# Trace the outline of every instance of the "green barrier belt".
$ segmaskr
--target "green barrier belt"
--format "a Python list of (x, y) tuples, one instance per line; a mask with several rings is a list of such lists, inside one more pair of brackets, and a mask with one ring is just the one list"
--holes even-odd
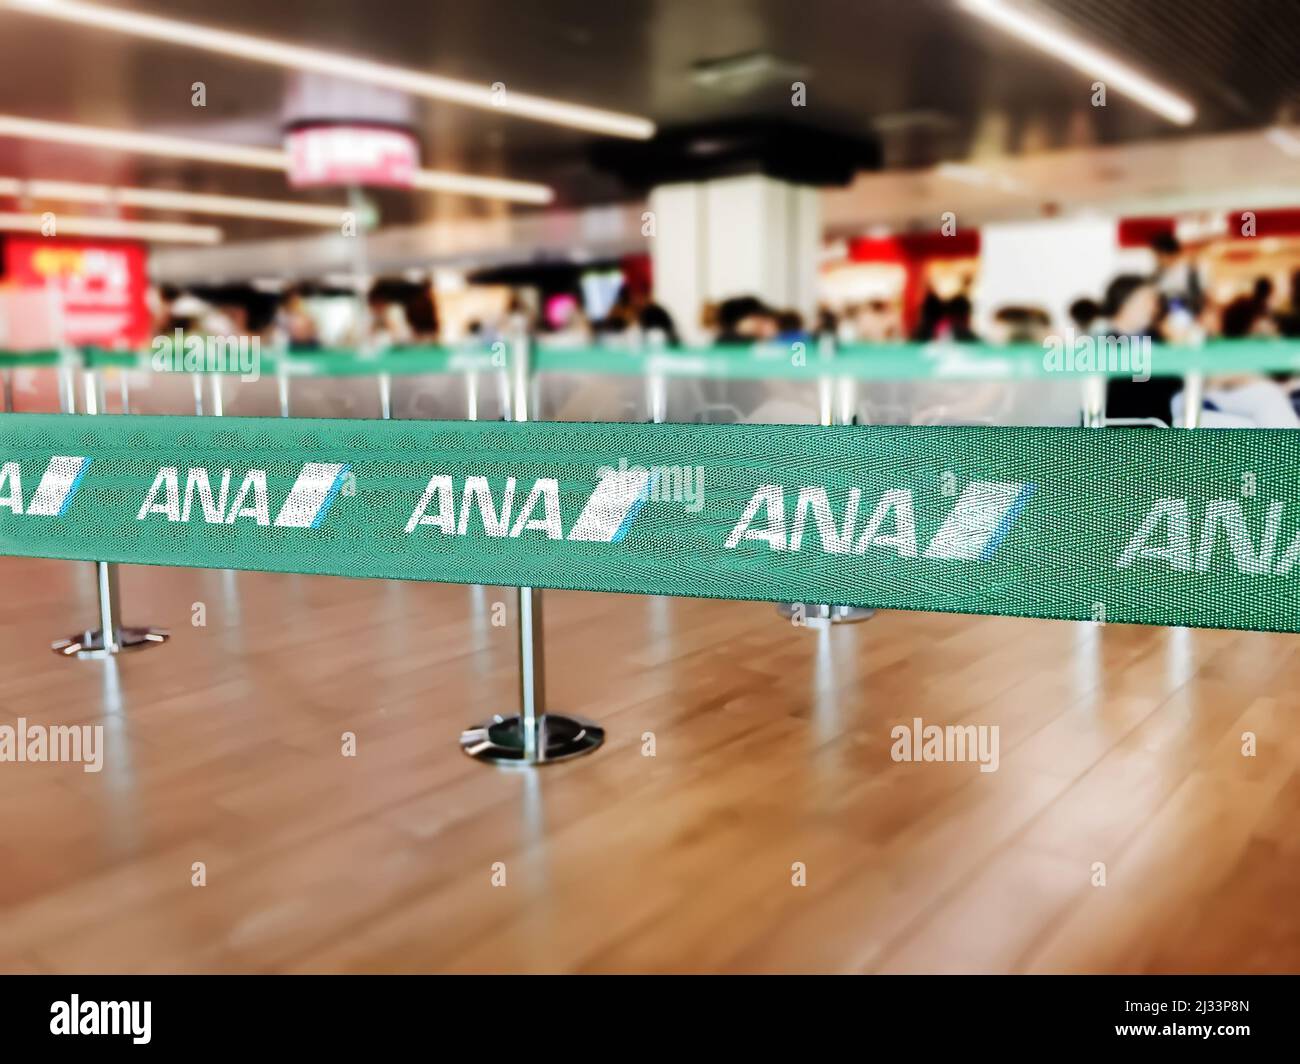
[[(1150, 344), (1148, 349), (1079, 337), (1057, 349), (1040, 345), (918, 344), (842, 345), (834, 349), (812, 340), (727, 347), (645, 350), (622, 348), (555, 348), (537, 344), (532, 356), (535, 372), (727, 379), (817, 379), (830, 376), (861, 380), (1014, 381), (1082, 378), (1099, 374), (1114, 377), (1181, 377), (1187, 374), (1300, 373), (1300, 343), (1293, 341), (1213, 341), (1197, 347)], [(440, 346), (422, 346), (371, 353), (342, 350), (260, 353), (260, 375), (331, 377), (485, 372), (504, 368), (505, 353)], [(88, 348), (81, 353), (87, 368), (160, 369), (149, 352), (125, 352)], [(58, 362), (57, 352), (40, 352), (43, 361), (30, 362), (31, 356), (0, 353), (0, 365), (49, 365)], [(241, 372), (236, 363), (225, 368), (227, 375)]]
[[(482, 372), (504, 367), (504, 357), (485, 350), (428, 346), (405, 348), (392, 348), (373, 353), (336, 349), (315, 351), (259, 352), (256, 368), (260, 376), (269, 376), (281, 372), (292, 377), (336, 377), (369, 376), (381, 374), (402, 375)], [(147, 352), (86, 348), (81, 351), (83, 364), (89, 369), (120, 369), (160, 372), (176, 372), (168, 363)], [(243, 372), (236, 355), (222, 360), (218, 369), (196, 368), (179, 372), (218, 372), (232, 377)]]
[(287, 375), (325, 377), (372, 375), (383, 373), (394, 375), (437, 374), (479, 372), (505, 368), (504, 354), (497, 356), (486, 350), (429, 346), (416, 348), (393, 348), (374, 354), (339, 351), (311, 352), (289, 352), (276, 363)]
[(0, 351), (0, 368), (36, 368), (58, 366), (62, 358), (60, 351), (54, 350), (41, 350), (39, 351), (17, 352)]
[(428, 422), (0, 414), (0, 554), (54, 558), (755, 600), (789, 600), (918, 610), (1285, 631), (1300, 631), (1300, 504), (1290, 498), (1300, 466), (1300, 433), (1266, 430), (1143, 431), (969, 427), (859, 427)]
[(1041, 345), (919, 344), (841, 345), (832, 353), (812, 340), (728, 348), (675, 349), (643, 353), (625, 349), (586, 348), (580, 349), (538, 348), (533, 357), (536, 372), (637, 375), (661, 375), (667, 377), (734, 379), (815, 379), (828, 376), (865, 380), (1044, 380), (1082, 378), (1100, 374), (1112, 377), (1183, 376), (1190, 372), (1225, 374), (1256, 372), (1300, 373), (1300, 343), (1283, 341), (1218, 341), (1195, 347), (1151, 344), (1148, 349), (1079, 339), (1073, 351), (1046, 349)]

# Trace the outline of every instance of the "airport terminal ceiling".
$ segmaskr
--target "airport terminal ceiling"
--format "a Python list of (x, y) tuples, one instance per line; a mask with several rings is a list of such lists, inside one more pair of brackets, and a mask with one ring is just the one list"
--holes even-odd
[[(1100, 117), (1088, 105), (1078, 74), (970, 17), (947, 0), (873, 0), (869, 2), (595, 2), (508, 0), (442, 5), (395, 0), (359, 5), (330, 0), (230, 1), (217, 6), (197, 0), (145, 0), (128, 8), (337, 52), (647, 117), (667, 136), (732, 121), (787, 123), (876, 144), (886, 169), (908, 169), (949, 160), (1086, 144), (1120, 143), (1260, 126), (1289, 119), (1300, 98), (1296, 28), (1282, 1), (1227, 6), (1212, 0), (1123, 4), (1113, 0), (1052, 0), (1044, 5), (1092, 40), (1131, 57), (1173, 90), (1194, 90), (1198, 115), (1183, 129), (1120, 97)], [(275, 148), (305, 92), (329, 101), (331, 90), (284, 69), (6, 10), (0, 40), (0, 113)], [(593, 146), (607, 137), (428, 100), (404, 100), (426, 166), (544, 183), (554, 188), (559, 207), (632, 200), (638, 194), (593, 161)], [(172, 187), (245, 196), (284, 197), (287, 185), (280, 173), (0, 139), (0, 170), (10, 175)], [(414, 224), (537, 209), (432, 193), (413, 196), (378, 192), (376, 198), (384, 225)], [(278, 227), (230, 220), (227, 239), (272, 235)], [(190, 86), (200, 80), (207, 86), (206, 107), (191, 107)], [(806, 109), (791, 108), (791, 85), (806, 85)], [(335, 203), (333, 196), (297, 191), (294, 198)]]

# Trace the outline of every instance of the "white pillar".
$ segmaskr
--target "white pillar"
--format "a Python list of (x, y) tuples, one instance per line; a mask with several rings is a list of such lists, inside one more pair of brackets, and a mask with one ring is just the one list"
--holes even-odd
[(668, 310), (684, 338), (695, 343), (703, 339), (699, 318), (704, 304), (744, 295), (756, 296), (777, 309), (800, 311), (809, 327), (816, 309), (816, 286), (821, 240), (820, 194), (815, 188), (790, 184), (759, 175), (660, 186), (651, 191), (649, 204), (654, 216), (654, 237), (650, 240), (656, 300)]

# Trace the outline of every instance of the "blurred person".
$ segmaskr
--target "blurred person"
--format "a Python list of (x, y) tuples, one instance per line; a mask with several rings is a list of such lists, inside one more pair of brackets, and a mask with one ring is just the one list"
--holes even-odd
[(648, 300), (639, 293), (634, 293), (625, 282), (620, 287), (604, 319), (595, 326), (599, 331), (618, 333), (637, 325), (641, 313), (648, 304)]
[(1075, 300), (1068, 309), (1069, 316), (1077, 334), (1082, 335), (1091, 335), (1101, 322), (1102, 318), (1102, 308), (1094, 299), (1084, 297)]
[(713, 301), (705, 301), (700, 308), (699, 325), (704, 334), (716, 338), (721, 330), (719, 322), (719, 304)]
[(1278, 335), (1273, 320), (1265, 308), (1267, 304), (1261, 304), (1257, 292), (1249, 296), (1240, 296), (1221, 309), (1219, 335), (1226, 339), (1266, 338)]
[[(1253, 373), (1219, 374), (1206, 381), (1198, 424), (1208, 428), (1300, 428), (1300, 418), (1297, 414), (1300, 393), (1291, 393), (1278, 381)], [(1273, 323), (1254, 294), (1239, 297), (1222, 308), (1219, 316), (1221, 336), (1226, 339), (1264, 338), (1272, 334)], [(1181, 392), (1173, 398), (1171, 406), (1173, 418), (1182, 419), (1185, 395)]]
[(551, 297), (546, 306), (547, 340), (563, 346), (583, 346), (591, 342), (593, 334), (591, 326), (582, 308), (578, 293), (565, 292)]
[(913, 338), (920, 342), (955, 342), (962, 343), (975, 342), (979, 339), (971, 327), (972, 307), (969, 299), (964, 293), (944, 302), (932, 289), (927, 292), (922, 304), (920, 319)]
[(439, 338), (440, 326), (435, 299), (431, 290), (427, 284), (419, 287), (410, 294), (402, 306), (410, 335), (410, 342), (417, 344), (436, 344)]
[(858, 340), (865, 343), (886, 343), (900, 341), (903, 337), (903, 324), (897, 305), (883, 299), (872, 299), (858, 305), (854, 310), (852, 316), (852, 324)]
[(642, 307), (638, 316), (638, 323), (646, 343), (651, 346), (680, 347), (680, 340), (674, 321), (666, 309), (657, 303), (647, 302)]
[(1198, 270), (1193, 260), (1187, 255), (1178, 239), (1171, 233), (1162, 233), (1153, 238), (1151, 245), (1157, 264), (1153, 280), (1161, 301), (1161, 309), (1155, 319), (1158, 336), (1173, 343), (1200, 343), (1205, 337), (1199, 320), (1205, 308), (1206, 302)]
[(835, 312), (825, 305), (818, 307), (815, 335), (819, 337), (825, 336), (836, 337), (840, 328), (840, 321)]
[(222, 292), (216, 303), (228, 320), (232, 335), (257, 337), (263, 346), (272, 347), (277, 345), (277, 314), (279, 307), (279, 297), (273, 293), (261, 291), (250, 286), (236, 286)]
[[(1162, 308), (1162, 301), (1155, 280), (1134, 274), (1124, 274), (1113, 279), (1107, 288), (1104, 309), (1108, 321), (1100, 333), (1104, 338), (1152, 344), (1160, 338), (1158, 323)], [(1110, 379), (1107, 390), (1107, 417), (1131, 419), (1156, 418), (1168, 425), (1172, 423), (1171, 399), (1182, 387), (1181, 378), (1153, 377), (1144, 381)]]
[(165, 333), (172, 334), (178, 329), (185, 333), (199, 328), (200, 321), (210, 308), (206, 302), (189, 292), (172, 289), (173, 296), (166, 304), (167, 319)]
[(809, 335), (805, 329), (802, 315), (796, 311), (787, 309), (776, 313), (775, 315), (777, 334), (776, 338), (783, 342), (791, 342), (809, 339)]
[[(1185, 315), (1190, 322), (1200, 315), (1205, 305), (1204, 287), (1201, 280), (1199, 266), (1191, 256), (1185, 253), (1181, 244), (1172, 233), (1161, 233), (1151, 241), (1151, 248), (1155, 255), (1157, 264), (1156, 272), (1152, 280), (1158, 292), (1166, 301), (1169, 313), (1180, 319)], [(1174, 328), (1181, 328), (1181, 321), (1175, 321)]]
[(752, 296), (741, 296), (725, 300), (717, 307), (717, 325), (718, 331), (715, 342), (722, 344), (750, 344), (774, 339), (778, 334), (778, 323), (775, 315), (761, 300)]
[(1270, 312), (1274, 291), (1273, 281), (1265, 276), (1260, 276), (1253, 282), (1251, 299), (1255, 303), (1260, 315), (1265, 315)]
[(1280, 334), (1289, 338), (1300, 337), (1300, 268), (1291, 274), (1289, 300), (1286, 309), (1278, 313), (1275, 317), (1275, 323)]
[(1008, 305), (1000, 308), (994, 313), (992, 342), (1003, 344), (1026, 344), (1041, 345), (1051, 331), (1051, 318), (1045, 309), (1037, 306)]
[(322, 347), (319, 340), (317, 324), (308, 306), (301, 287), (296, 286), (287, 292), (280, 314), (280, 325), (286, 337), (287, 346), (292, 350), (318, 350)]

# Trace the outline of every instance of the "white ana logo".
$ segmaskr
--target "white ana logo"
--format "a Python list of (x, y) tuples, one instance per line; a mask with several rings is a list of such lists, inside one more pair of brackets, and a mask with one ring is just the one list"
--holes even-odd
[(20, 465), (17, 461), (0, 461), (0, 510), (8, 510), (15, 515), (42, 516), (61, 516), (67, 511), (90, 464), (90, 458), (82, 456), (54, 456), (49, 460), (37, 486), (24, 508), (24, 498)]
[(432, 526), (445, 535), (466, 536), (474, 524), (491, 538), (516, 538), (526, 532), (538, 532), (553, 540), (620, 543), (652, 492), (651, 471), (641, 467), (602, 470), (601, 479), (566, 536), (563, 528), (557, 479), (539, 478), (523, 493), (515, 477), (508, 477), (498, 498), (485, 475), (465, 476), (458, 507), (454, 477), (444, 474), (433, 475), (404, 529), (409, 534), (422, 526)]
[(55, 1035), (131, 1035), (134, 1044), (148, 1044), (151, 1039), (151, 1002), (117, 1001), (83, 1001), (74, 993), (69, 1001), (55, 1001), (51, 1006), (50, 1032)]
[(1240, 503), (1234, 499), (1215, 499), (1206, 501), (1198, 535), (1194, 544), (1189, 501), (1183, 498), (1164, 498), (1156, 501), (1116, 562), (1116, 568), (1131, 568), (1139, 559), (1159, 562), (1176, 571), (1209, 571), (1221, 545), (1239, 573), (1286, 575), (1300, 559), (1300, 529), (1295, 533), (1279, 558), (1277, 554), (1284, 502), (1270, 502), (1258, 543), (1249, 528)]
[[(144, 520), (153, 514), (162, 514), (171, 522), (189, 522), (194, 515), (201, 515), (202, 521), (209, 524), (233, 524), (242, 517), (264, 527), (271, 524), (266, 470), (252, 469), (243, 474), (232, 496), (233, 470), (223, 469), (218, 486), (214, 487), (212, 474), (206, 468), (192, 467), (186, 470), (182, 492), (179, 467), (161, 467), (138, 512), (137, 519)], [(319, 527), (348, 476), (350, 466), (343, 464), (309, 462), (304, 464), (290, 492), (274, 520), (275, 527)]]
[[(824, 554), (862, 554), (870, 548), (889, 550), (906, 559), (919, 556), (912, 491), (893, 488), (882, 493), (861, 525), (858, 520), (863, 513), (861, 488), (850, 488), (840, 519), (833, 515), (826, 488), (814, 486), (788, 489), (771, 484), (758, 488), (724, 544), (730, 550), (746, 540), (765, 541), (772, 551), (801, 551), (810, 522)], [(921, 555), (931, 559), (987, 559), (996, 551), (1036, 487), (1031, 484), (975, 481), (967, 485)], [(795, 491), (792, 516), (787, 521), (787, 490)]]

